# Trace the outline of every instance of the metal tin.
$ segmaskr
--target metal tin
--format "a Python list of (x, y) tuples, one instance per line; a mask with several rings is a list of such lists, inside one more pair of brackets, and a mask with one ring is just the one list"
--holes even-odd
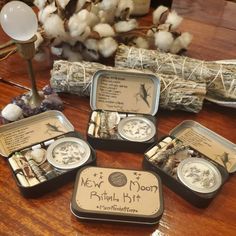
[(92, 110), (98, 110), (96, 109), (111, 111), (124, 112), (129, 113), (144, 114), (155, 115), (158, 109), (160, 93), (160, 80), (153, 74), (134, 72), (130, 71), (108, 70), (98, 70), (93, 76), (91, 88), (90, 103)]
[[(89, 147), (89, 151), (86, 151), (86, 155), (81, 162), (79, 166), (72, 166), (75, 168), (61, 170), (53, 166), (47, 161), (45, 161), (45, 157), (38, 157), (39, 153), (35, 153), (35, 150), (43, 149), (46, 153), (45, 149), (50, 145), (58, 140), (66, 138), (79, 140), (83, 139), (80, 133), (74, 131), (74, 128), (67, 118), (60, 111), (46, 111), (46, 112), (12, 123), (0, 127), (0, 150), (2, 155), (8, 158), (8, 163), (20, 192), (24, 197), (33, 198), (38, 197), (63, 185), (74, 178), (78, 169), (82, 166), (87, 164), (94, 165), (96, 162), (96, 154), (93, 148), (86, 143), (86, 147)], [(28, 164), (24, 166), (31, 170), (28, 175), (23, 166), (17, 165), (21, 162), (17, 162), (17, 155), (24, 157), (21, 160), (23, 164)], [(85, 140), (80, 142), (84, 144)], [(33, 157), (35, 154), (37, 158)]]
[(201, 193), (211, 193), (219, 189), (222, 183), (222, 178), (220, 173), (216, 166), (209, 161), (206, 160), (201, 158), (187, 158), (180, 162), (180, 163), (177, 168), (177, 172), (178, 178), (183, 184), (194, 191)]
[[(137, 72), (138, 71), (106, 70), (99, 70), (93, 75), (91, 87), (90, 104), (93, 112), (90, 118), (87, 133), (87, 141), (95, 148), (116, 151), (139, 152), (144, 153), (142, 152), (155, 142), (157, 138), (157, 134), (155, 126), (156, 126), (156, 117), (154, 116), (157, 112), (159, 104), (160, 90), (160, 79), (153, 74)], [(102, 113), (111, 112), (115, 112), (120, 117), (114, 121), (122, 120), (125, 117), (137, 116), (141, 115), (151, 122), (151, 135), (147, 134), (145, 138), (141, 139), (129, 137), (122, 130), (121, 125), (119, 125), (120, 135), (117, 129), (118, 129), (117, 122), (112, 122), (116, 125), (112, 127), (107, 127), (106, 119), (98, 119), (99, 122), (103, 121), (103, 124), (96, 125), (92, 117), (94, 112)], [(155, 129), (155, 134), (152, 133)], [(124, 120), (120, 122), (123, 124)], [(101, 130), (101, 136), (99, 133)]]
[(52, 143), (48, 148), (46, 153), (46, 157), (49, 163), (55, 167), (61, 169), (69, 170), (72, 169), (76, 168), (82, 165), (87, 162), (91, 154), (91, 152), (90, 148), (87, 143), (83, 140), (78, 138), (72, 137), (65, 137), (60, 139), (59, 139)]
[[(155, 153), (159, 147), (162, 148), (160, 144), (163, 141), (161, 140), (156, 144), (145, 151), (145, 157), (143, 163), (144, 168), (150, 170), (155, 171), (161, 178), (166, 186), (192, 204), (197, 207), (203, 208), (208, 206), (210, 203), (218, 193), (223, 185), (229, 177), (229, 172), (235, 171), (236, 165), (236, 145), (196, 122), (191, 120), (186, 120), (170, 131), (169, 136), (165, 137), (164, 140), (168, 137), (172, 140), (181, 141), (182, 146), (199, 153), (199, 157), (190, 158), (188, 157), (180, 161), (177, 167), (177, 177), (170, 173), (164, 170), (162, 165), (155, 164), (150, 156), (153, 152)], [(214, 184), (208, 188), (200, 188), (194, 182), (192, 183), (186, 178), (183, 172), (186, 168), (193, 165), (201, 165), (202, 169), (206, 170), (206, 174), (211, 173), (214, 178)], [(164, 145), (164, 149), (168, 146)]]
[(150, 140), (156, 133), (156, 128), (152, 121), (142, 116), (133, 116), (131, 117), (127, 117), (121, 120), (118, 125), (118, 132), (122, 138), (126, 139), (130, 141), (140, 142), (144, 142)]
[(7, 157), (13, 152), (32, 145), (46, 140), (51, 139), (62, 134), (74, 131), (74, 127), (65, 116), (61, 112), (57, 111), (46, 111), (46, 112), (27, 118), (5, 125), (0, 127), (0, 154), (5, 157)]
[(159, 177), (154, 173), (146, 171), (141, 171), (120, 169), (93, 167), (84, 167), (78, 171), (75, 183), (75, 186), (71, 202), (71, 212), (77, 217), (81, 219), (86, 219), (125, 222), (147, 224), (154, 224), (158, 222), (163, 213), (163, 206), (162, 187)]
[(215, 162), (226, 168), (229, 173), (232, 173), (236, 171), (236, 144), (233, 143), (212, 131), (200, 124), (194, 121), (190, 120), (186, 120), (170, 131), (170, 135), (175, 137), (179, 139), (185, 143), (185, 144), (190, 146), (202, 153), (209, 158)]

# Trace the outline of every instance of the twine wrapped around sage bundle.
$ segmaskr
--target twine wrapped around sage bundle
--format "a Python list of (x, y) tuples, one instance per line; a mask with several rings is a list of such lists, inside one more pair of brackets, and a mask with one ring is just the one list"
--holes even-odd
[(199, 83), (206, 82), (207, 88), (207, 95), (213, 97), (218, 97), (225, 100), (229, 100), (236, 101), (236, 69), (235, 65), (231, 64), (226, 65), (226, 64), (214, 61), (208, 61), (208, 62), (200, 60), (172, 54), (166, 53), (161, 52), (157, 50), (148, 50), (139, 48), (124, 46), (126, 45), (120, 45), (116, 53), (115, 62), (115, 66), (143, 70), (145, 69), (157, 73), (172, 75), (176, 75), (188, 81), (193, 81)]
[[(89, 96), (93, 74), (98, 70), (102, 69), (113, 70), (126, 70), (128, 69), (109, 67), (98, 63), (83, 61), (85, 62), (71, 62), (60, 60), (54, 62), (53, 68), (51, 71), (51, 76), (50, 83), (53, 89), (57, 92), (64, 92), (74, 94), (81, 96)], [(202, 107), (204, 98), (206, 93), (206, 88), (205, 83), (197, 83), (193, 81), (186, 81), (175, 75), (170, 75), (156, 74), (160, 79), (161, 83), (160, 106), (162, 108), (172, 110), (183, 110), (196, 113), (200, 111)]]

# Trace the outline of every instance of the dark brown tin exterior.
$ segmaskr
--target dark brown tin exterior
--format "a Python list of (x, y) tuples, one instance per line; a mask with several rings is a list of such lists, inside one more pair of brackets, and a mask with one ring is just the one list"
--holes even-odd
[[(17, 151), (21, 151), (21, 149), (16, 150), (15, 150), (5, 159), (8, 163), (10, 169), (11, 169), (13, 177), (15, 180), (16, 184), (20, 191), (23, 196), (27, 198), (36, 198), (41, 196), (46, 193), (50, 192), (62, 186), (66, 183), (74, 179), (78, 170), (79, 169), (84, 166), (89, 164), (90, 165), (96, 165), (96, 154), (94, 149), (89, 145), (91, 150), (91, 154), (89, 158), (86, 163), (85, 163), (79, 167), (68, 171), (64, 173), (46, 181), (33, 186), (25, 187), (20, 184), (13, 169), (8, 161), (8, 157), (9, 159), (13, 153)], [(74, 137), (78, 138), (83, 139), (82, 135), (79, 132), (75, 131), (71, 131), (55, 137), (54, 138), (55, 140), (64, 137)], [(33, 143), (32, 145), (24, 147), (22, 149), (26, 149), (38, 144), (48, 141), (49, 140), (41, 140), (41, 141), (37, 143)], [(57, 111), (50, 111), (50, 113), (53, 112), (57, 117), (59, 113), (60, 118), (63, 118), (67, 119), (63, 116), (63, 114)], [(31, 119), (36, 119), (33, 117), (31, 117)]]
[[(76, 179), (70, 207), (71, 208), (71, 212), (78, 218), (82, 220), (108, 221), (117, 222), (141, 224), (154, 224), (158, 223), (163, 213), (164, 209), (162, 191), (161, 181), (158, 175), (152, 172), (146, 171), (134, 171), (136, 170), (132, 171), (138, 173), (143, 173), (145, 172), (150, 174), (154, 176), (158, 182), (159, 199), (160, 203), (158, 211), (155, 214), (149, 215), (130, 214), (117, 212), (116, 213), (107, 211), (92, 210), (86, 209), (79, 207), (76, 201), (76, 196), (78, 195), (80, 196), (81, 191), (79, 190), (78, 185), (78, 184), (80, 180), (83, 176), (83, 171), (87, 171), (85, 170), (91, 167), (88, 166), (83, 168), (82, 168), (78, 171)], [(104, 170), (105, 169), (111, 171), (112, 174), (113, 170), (115, 172), (131, 171), (133, 170), (116, 169), (110, 168), (106, 168), (94, 167), (94, 169), (99, 171), (100, 172)], [(122, 192), (122, 189), (119, 189), (120, 192)], [(155, 206), (152, 207), (155, 208)], [(108, 192), (109, 194), (109, 189)]]
[[(201, 208), (203, 208), (207, 207), (220, 191), (222, 186), (226, 181), (228, 179), (229, 175), (228, 171), (222, 166), (214, 161), (209, 159), (206, 156), (206, 159), (216, 166), (220, 173), (222, 178), (222, 182), (221, 187), (217, 190), (211, 193), (199, 193), (192, 190), (186, 186), (180, 181), (179, 180), (174, 178), (160, 168), (151, 163), (148, 159), (146, 155), (144, 155), (143, 164), (143, 168), (149, 170), (151, 170), (157, 173), (161, 178), (164, 184), (168, 187), (173, 191), (195, 206)], [(164, 138), (170, 135), (162, 137), (159, 141), (159, 142), (163, 140)], [(145, 153), (152, 149), (152, 145)], [(172, 138), (175, 136), (169, 136), (172, 137)]]
[[(109, 150), (116, 151), (123, 151), (137, 153), (142, 153), (149, 147), (154, 144), (157, 140), (158, 131), (157, 120), (155, 116), (157, 112), (159, 103), (160, 85), (159, 79), (155, 77), (155, 75), (151, 74), (146, 74), (146, 77), (155, 81), (154, 83), (155, 89), (155, 93), (157, 96), (153, 99), (152, 103), (153, 103), (151, 111), (148, 113), (136, 113), (142, 115), (149, 120), (155, 125), (156, 129), (156, 134), (150, 140), (143, 142), (138, 142), (126, 140), (119, 136), (118, 139), (113, 139), (97, 138), (89, 134), (88, 135), (89, 124), (87, 131), (87, 139), (91, 146), (97, 149)], [(121, 76), (127, 76), (128, 78), (134, 76), (141, 76), (145, 77), (145, 73), (130, 72), (122, 71), (118, 71), (98, 70), (94, 75), (91, 91), (90, 101), (90, 105), (93, 111), (101, 111), (100, 107), (97, 106), (96, 101), (96, 95), (97, 83), (99, 76), (108, 73), (114, 74), (117, 73), (121, 74)], [(129, 115), (129, 111), (118, 111), (121, 113)], [(109, 111), (114, 111), (113, 109)], [(92, 112), (89, 119), (90, 120)]]

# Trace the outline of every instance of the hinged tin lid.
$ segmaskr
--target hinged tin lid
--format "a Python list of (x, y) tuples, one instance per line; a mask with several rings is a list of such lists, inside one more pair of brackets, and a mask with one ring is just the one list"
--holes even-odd
[(71, 203), (71, 210), (77, 217), (98, 220), (116, 221), (138, 223), (153, 224), (158, 222), (163, 212), (162, 188), (159, 177), (154, 173), (146, 171), (141, 171), (109, 168), (93, 167), (86, 167), (78, 171)]
[(13, 152), (20, 149), (55, 137), (69, 132), (74, 131), (74, 127), (65, 116), (61, 112), (57, 111), (46, 111), (46, 112), (8, 124), (0, 127), (0, 154), (5, 157), (9, 156)]
[(142, 72), (111, 70), (98, 70), (93, 76), (91, 89), (90, 102), (91, 108), (94, 110), (98, 109), (103, 110), (122, 112), (155, 115), (158, 109), (160, 93), (160, 80), (154, 74), (140, 73)]
[(190, 120), (186, 120), (170, 131), (170, 135), (175, 137), (179, 139), (185, 143), (185, 144), (190, 146), (203, 154), (214, 161), (226, 168), (229, 173), (236, 172), (236, 144), (233, 143), (198, 123), (194, 121)]

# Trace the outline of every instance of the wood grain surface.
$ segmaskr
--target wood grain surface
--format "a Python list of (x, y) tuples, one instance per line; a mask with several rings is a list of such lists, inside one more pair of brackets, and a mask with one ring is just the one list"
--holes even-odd
[[(35, 199), (26, 199), (20, 193), (5, 158), (0, 157), (0, 235), (49, 235), (96, 236), (100, 235), (107, 236), (121, 236), (125, 235), (140, 236), (151, 235), (155, 230), (158, 236), (167, 235), (225, 235), (236, 235), (236, 175), (232, 174), (212, 203), (206, 209), (199, 209), (191, 205), (185, 200), (163, 185), (164, 203), (164, 213), (158, 225), (147, 226), (118, 223), (79, 221), (70, 213), (70, 204), (73, 188), (73, 181), (56, 190)], [(236, 59), (236, 23), (235, 19), (236, 9), (236, 3), (219, 0), (173, 0), (173, 8), (185, 17), (179, 30), (191, 32), (194, 36), (193, 42), (187, 52), (188, 56), (204, 60)], [(194, 120), (198, 122), (233, 142), (236, 143), (236, 110), (219, 106), (206, 102), (201, 113), (193, 114), (181, 111), (171, 111), (161, 110), (157, 112), (159, 133), (167, 133), (178, 124), (184, 120)], [(16, 54), (0, 63), (0, 109), (10, 102), (12, 98), (27, 91), (29, 84), (25, 62)], [(67, 94), (59, 94), (65, 103), (64, 113), (78, 131), (85, 135), (90, 112), (89, 99)], [(142, 169), (143, 154), (96, 150), (97, 156), (97, 165), (103, 167), (113, 167), (140, 170)], [(34, 65), (38, 87), (41, 88), (49, 83), (52, 60), (48, 59), (43, 62), (34, 62)], [(139, 20), (144, 24), (150, 24), (152, 15), (148, 15)], [(0, 45), (8, 39), (1, 30), (0, 35)]]

